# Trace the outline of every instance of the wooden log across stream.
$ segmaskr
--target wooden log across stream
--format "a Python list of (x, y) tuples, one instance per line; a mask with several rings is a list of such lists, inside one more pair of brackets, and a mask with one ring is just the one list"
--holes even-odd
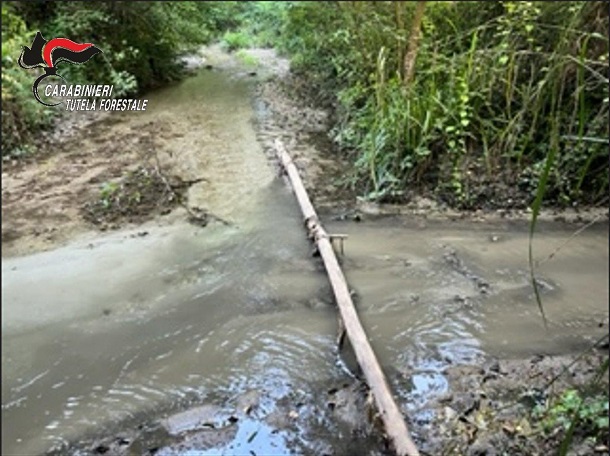
[(392, 395), (388, 383), (373, 351), (357, 314), (343, 273), (340, 267), (328, 235), (322, 226), (302, 182), (296, 167), (281, 141), (276, 138), (275, 145), (277, 155), (288, 176), (304, 217), (309, 237), (314, 241), (323, 261), (333, 290), (341, 318), (348, 338), (373, 396), (378, 413), (384, 425), (387, 436), (396, 454), (400, 456), (419, 456), (419, 452), (410, 436), (405, 420)]

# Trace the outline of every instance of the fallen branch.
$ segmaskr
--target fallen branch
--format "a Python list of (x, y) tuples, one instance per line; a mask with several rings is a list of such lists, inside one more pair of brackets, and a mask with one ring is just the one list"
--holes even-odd
[(309, 198), (301, 180), (297, 169), (281, 141), (276, 138), (275, 145), (277, 155), (283, 167), (287, 173), (302, 211), (309, 237), (314, 241), (323, 260), (346, 332), (374, 399), (378, 413), (384, 425), (387, 436), (396, 453), (400, 456), (419, 456), (419, 452), (411, 438), (404, 418), (393, 398), (387, 381), (372, 349), (355, 309), (345, 278), (339, 265), (328, 235), (320, 223), (314, 208)]

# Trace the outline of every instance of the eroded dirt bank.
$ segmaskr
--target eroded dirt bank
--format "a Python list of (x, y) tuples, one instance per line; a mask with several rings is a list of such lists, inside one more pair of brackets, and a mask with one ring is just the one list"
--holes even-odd
[[(252, 67), (214, 48), (203, 51), (208, 92), (198, 99), (202, 86), (187, 87), (175, 112), (165, 99), (167, 110), (129, 122), (120, 117), (93, 119), (85, 135), (66, 136), (33, 161), (10, 164), (3, 169), (3, 257), (53, 249), (78, 236), (97, 238), (100, 229), (130, 228), (151, 248), (164, 238), (147, 230), (189, 220), (200, 237), (210, 233), (199, 228), (207, 222), (243, 229), (257, 209), (273, 221), (273, 206), (287, 206), (288, 197), (273, 198), (279, 187), (255, 196), (252, 188), (263, 189), (273, 180), (272, 168), (263, 161), (236, 153), (257, 139), (271, 160), (273, 139), (280, 137), (293, 154), (317, 205), (332, 228), (350, 233), (344, 265), (387, 372), (424, 454), (555, 454), (562, 433), (542, 435), (528, 416), (532, 402), (548, 398), (544, 385), (586, 346), (587, 334), (608, 331), (607, 313), (597, 311), (576, 322), (576, 330), (560, 319), (547, 346), (492, 354), (478, 348), (476, 338), (494, 337), (479, 329), (482, 314), (489, 305), (487, 291), (506, 293), (508, 302), (496, 301), (494, 309), (530, 298), (523, 266), (483, 268), (485, 251), (517, 237), (507, 221), (520, 222), (530, 216), (524, 211), (457, 213), (421, 196), (400, 207), (359, 202), (340, 182), (349, 165), (333, 154), (325, 134), (329, 124), (328, 113), (311, 103), (301, 81), (290, 77), (285, 62), (264, 49), (252, 52), (258, 63)], [(256, 233), (227, 251), (211, 247), (203, 260), (197, 256), (202, 245), (191, 236), (174, 245), (160, 243), (154, 261), (168, 262), (160, 280), (149, 279), (129, 297), (129, 313), (118, 305), (104, 308), (79, 331), (89, 331), (103, 345), (103, 330), (125, 341), (125, 353), (112, 353), (100, 361), (119, 373), (108, 389), (108, 399), (148, 400), (152, 408), (121, 414), (100, 399), (105, 383), (69, 397), (63, 417), (86, 401), (109, 409), (97, 430), (73, 437), (51, 454), (181, 454), (192, 449), (208, 454), (388, 454), (369, 408), (366, 389), (342, 370), (353, 365), (325, 371), (338, 360), (333, 352), (334, 311), (329, 289), (319, 289), (319, 265), (309, 258), (300, 231), (281, 218), (278, 233)], [(595, 375), (603, 353), (598, 350), (577, 361), (556, 383), (555, 390), (586, 383)], [(146, 313), (159, 281), (179, 288), (162, 290), (174, 304), (196, 294), (184, 315), (170, 312), (156, 319)], [(444, 232), (433, 224), (460, 220), (489, 229), (480, 233), (481, 252), (463, 247), (457, 231)], [(239, 368), (178, 370), (174, 378), (163, 364), (177, 358), (173, 367), (199, 362), (192, 351), (210, 351), (210, 365), (218, 357)], [(254, 100), (256, 135), (246, 127), (252, 115), (246, 108), (228, 111), (214, 97), (249, 98), (251, 89), (243, 81), (259, 82)], [(607, 210), (583, 212), (546, 213), (544, 219), (563, 218), (575, 230), (592, 220), (607, 221)], [(141, 315), (163, 331), (150, 343), (142, 322), (132, 328), (133, 335), (112, 329), (111, 320), (124, 325)], [(176, 402), (162, 402), (154, 390), (165, 381), (187, 384)], [(574, 454), (607, 454), (607, 442), (590, 441), (578, 434)], [(193, 325), (203, 306), (223, 302), (227, 307), (220, 316), (206, 306), (210, 328)], [(545, 292), (568, 308), (563, 295), (574, 288), (548, 280)], [(3, 412), (20, 408), (21, 392), (37, 386), (22, 379), (15, 403), (5, 404), (3, 388)], [(212, 105), (210, 117), (184, 108), (187, 100)], [(216, 289), (225, 277), (243, 284), (246, 300), (240, 302), (242, 289)], [(578, 265), (586, 265), (586, 255), (602, 242), (577, 247)], [(391, 242), (399, 231), (412, 233), (417, 241)], [(444, 239), (431, 254), (424, 249), (426, 238)], [(280, 369), (265, 370), (275, 355), (293, 378)], [(135, 385), (141, 377), (162, 382), (138, 390)], [(177, 245), (187, 267), (171, 263)], [(202, 278), (213, 294), (210, 300), (196, 286)], [(231, 134), (214, 128), (216, 122), (234, 124)], [(242, 270), (228, 272), (226, 262), (244, 263)], [(554, 343), (558, 334), (571, 331), (575, 338)], [(228, 387), (214, 381), (223, 374), (234, 382)], [(261, 245), (276, 244), (271, 254), (255, 243), (262, 238)], [(310, 374), (294, 368), (299, 365), (316, 366)], [(48, 384), (51, 389), (69, 380), (58, 378)], [(530, 329), (543, 330), (529, 314)], [(298, 225), (298, 211), (285, 212)], [(440, 349), (450, 339), (450, 357)], [(239, 315), (235, 320), (224, 320), (232, 311)], [(568, 239), (570, 230), (566, 230), (556, 239)], [(596, 309), (596, 297), (584, 294)], [(507, 341), (522, 348), (527, 342)], [(227, 79), (242, 82), (226, 87)], [(519, 319), (528, 315), (524, 304)], [(553, 242), (547, 254), (562, 242)], [(100, 365), (92, 369), (103, 377)], [(164, 346), (166, 338), (177, 345)], [(47, 379), (41, 379), (40, 395)], [(192, 220), (191, 210), (201, 218)]]

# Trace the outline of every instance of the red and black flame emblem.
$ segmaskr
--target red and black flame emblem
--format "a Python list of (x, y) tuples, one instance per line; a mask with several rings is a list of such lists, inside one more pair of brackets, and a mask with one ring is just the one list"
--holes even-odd
[(38, 94), (38, 86), (43, 79), (50, 76), (57, 76), (63, 79), (57, 72), (56, 64), (64, 61), (75, 64), (80, 64), (84, 63), (102, 51), (91, 43), (78, 43), (66, 38), (56, 38), (46, 41), (40, 32), (37, 32), (31, 47), (23, 46), (23, 50), (19, 58), (18, 62), (21, 67), (25, 69), (40, 67), (45, 68), (45, 73), (38, 78), (33, 85), (33, 92), (36, 99), (41, 103), (48, 106), (54, 106), (60, 103), (48, 104), (41, 100)]

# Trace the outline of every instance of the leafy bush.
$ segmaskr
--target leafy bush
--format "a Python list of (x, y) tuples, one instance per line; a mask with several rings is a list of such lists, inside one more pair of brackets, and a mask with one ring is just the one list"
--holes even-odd
[(239, 31), (237, 32), (226, 32), (223, 36), (222, 41), (229, 51), (233, 51), (239, 49), (245, 48), (250, 46), (251, 38), (243, 32)]
[(244, 50), (241, 50), (236, 53), (236, 57), (245, 65), (250, 67), (254, 67), (258, 66), (259, 62), (258, 58), (257, 57), (250, 54), (248, 54), (248, 52)]
[(249, 35), (253, 46), (270, 47), (278, 46), (281, 42), (282, 31), (286, 20), (286, 12), (291, 6), (291, 2), (256, 1), (254, 2), (245, 2), (246, 7), (241, 15), (240, 29)]
[(603, 439), (607, 437), (609, 429), (609, 404), (607, 395), (599, 395), (584, 397), (578, 390), (572, 389), (568, 389), (561, 394), (548, 408), (538, 407), (535, 411), (535, 415), (539, 417), (542, 428), (545, 432), (552, 432), (559, 428), (566, 432), (576, 419), (582, 433), (593, 437), (597, 439)]
[(236, 25), (235, 15), (243, 9), (239, 2), (54, 2), (42, 1), (38, 2), (17, 2), (2, 5), (2, 113), (3, 153), (26, 149), (33, 136), (32, 132), (46, 126), (60, 111), (46, 108), (32, 97), (31, 86), (37, 70), (24, 71), (17, 62), (22, 46), (31, 44), (35, 31), (40, 30), (45, 38), (66, 37), (78, 42), (94, 42), (103, 52), (86, 65), (61, 65), (60, 72), (68, 82), (75, 84), (114, 84), (114, 96), (132, 95), (182, 77), (183, 70), (176, 56), (216, 37), (224, 28)]
[(49, 110), (35, 100), (32, 94), (32, 87), (33, 78), (30, 71), (25, 71), (18, 65), (17, 61), (24, 43), (30, 43), (36, 34), (27, 27), (23, 19), (18, 16), (12, 4), (2, 3), (2, 146), (3, 154), (21, 155), (32, 150), (27, 144), (31, 141), (34, 131), (49, 124), (51, 116)]
[(272, 47), (281, 45), (282, 41), (281, 37), (283, 32), (286, 19), (286, 11), (292, 7), (292, 2), (283, 2), (256, 1), (252, 2), (244, 2), (240, 11), (234, 16), (235, 22), (224, 35), (222, 41), (230, 51), (253, 46), (260, 47)]
[(546, 198), (560, 204), (576, 201), (600, 202), (607, 197), (608, 95), (608, 11), (601, 2), (428, 2), (422, 26), (423, 34), (416, 63), (415, 78), (407, 85), (402, 79), (403, 61), (408, 39), (408, 28), (416, 5), (400, 2), (313, 3), (299, 2), (287, 8), (287, 21), (282, 33), (282, 48), (292, 55), (293, 69), (303, 72), (340, 104), (333, 136), (341, 146), (354, 154), (354, 174), (350, 181), (372, 200), (400, 196), (409, 188), (426, 186), (445, 196), (451, 204), (467, 208), (489, 197), (473, 190), (473, 186), (487, 188), (496, 181), (510, 185), (530, 199), (534, 195), (536, 181), (547, 155), (553, 150), (557, 156), (548, 184)]

